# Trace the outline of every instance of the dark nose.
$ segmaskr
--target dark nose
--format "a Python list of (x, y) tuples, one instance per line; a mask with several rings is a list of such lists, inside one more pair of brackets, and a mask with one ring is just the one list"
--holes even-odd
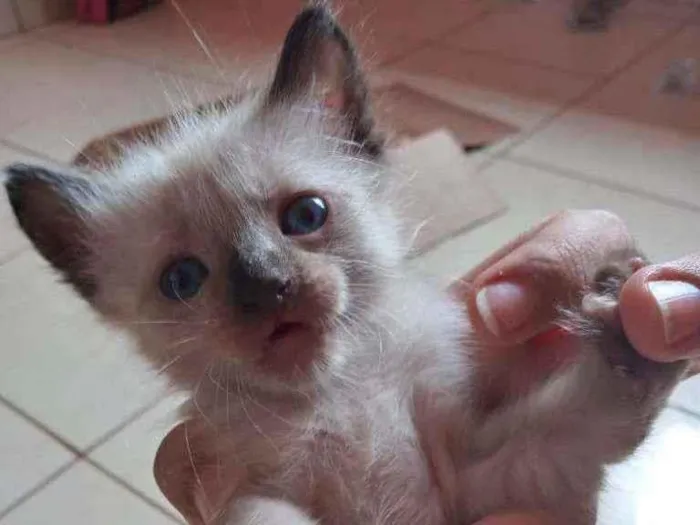
[(247, 314), (253, 314), (270, 313), (283, 305), (292, 293), (291, 281), (287, 275), (280, 257), (273, 253), (258, 254), (242, 256), (238, 255), (234, 256), (231, 263), (229, 281), (231, 299), (234, 305)]

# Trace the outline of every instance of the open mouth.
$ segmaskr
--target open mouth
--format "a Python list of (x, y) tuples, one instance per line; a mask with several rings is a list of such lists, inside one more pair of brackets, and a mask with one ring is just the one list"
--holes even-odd
[(304, 324), (299, 322), (280, 322), (274, 329), (268, 338), (269, 342), (274, 344), (307, 330), (308, 327)]
[(292, 376), (302, 370), (307, 370), (316, 357), (320, 342), (320, 335), (314, 327), (306, 323), (293, 321), (279, 321), (266, 339), (266, 346), (261, 358), (260, 363), (266, 370), (282, 376)]

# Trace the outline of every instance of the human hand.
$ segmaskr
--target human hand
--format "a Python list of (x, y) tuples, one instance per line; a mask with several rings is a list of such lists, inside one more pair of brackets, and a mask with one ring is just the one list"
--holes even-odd
[[(623, 287), (619, 300), (619, 318), (629, 340), (640, 354), (657, 361), (687, 360), (700, 357), (700, 253), (688, 256), (673, 262), (646, 266), (642, 259), (635, 259), (634, 242), (623, 222), (611, 213), (596, 211), (569, 211), (553, 216), (507, 245), (453, 285), (452, 289), (467, 306), (477, 336), (486, 343), (485, 359), (493, 361), (501, 360), (509, 365), (500, 368), (501, 391), (496, 396), (526, 388), (561, 362), (559, 355), (536, 355), (551, 350), (554, 354), (567, 353), (566, 336), (553, 330), (557, 314), (555, 305), (565, 306), (591, 283), (596, 271), (618, 253), (629, 254), (636, 271)], [(552, 518), (542, 514), (509, 514), (485, 518), (476, 525), (554, 525)], [(493, 376), (485, 383), (494, 384)]]
[[(628, 253), (634, 258), (634, 241), (621, 219), (605, 211), (566, 211), (551, 217), (507, 245), (453, 285), (452, 289), (466, 303), (478, 337), (498, 347), (507, 347), (531, 340), (548, 331), (556, 317), (556, 305), (565, 305), (591, 282), (594, 273), (617, 253)], [(667, 361), (700, 357), (700, 252), (669, 263), (646, 266), (640, 258), (634, 262), (637, 270), (624, 286), (620, 298), (620, 315), (626, 335), (640, 353), (651, 359)]]

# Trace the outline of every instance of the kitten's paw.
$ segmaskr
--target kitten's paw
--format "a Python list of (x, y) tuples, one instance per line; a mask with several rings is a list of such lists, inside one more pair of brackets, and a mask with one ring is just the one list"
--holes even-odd
[(687, 365), (681, 362), (665, 363), (650, 360), (637, 352), (626, 336), (619, 314), (619, 299), (622, 288), (630, 276), (645, 263), (641, 258), (630, 257), (605, 266), (598, 271), (590, 289), (583, 293), (577, 310), (564, 313), (564, 324), (578, 335), (583, 345), (579, 363), (579, 394), (589, 415), (587, 424), (591, 424), (591, 416), (600, 415), (598, 431), (603, 437), (605, 462), (616, 462), (627, 456), (645, 439), (660, 411), (664, 406), (671, 391), (683, 376)]
[(647, 262), (641, 257), (632, 256), (611, 263), (597, 271), (592, 287), (582, 295), (578, 311), (565, 313), (565, 323), (583, 338), (586, 348), (598, 356), (597, 362), (609, 371), (615, 384), (610, 386), (615, 395), (620, 396), (622, 400), (636, 405), (634, 409), (650, 415), (656, 414), (665, 402), (669, 393), (681, 378), (687, 365), (683, 363), (665, 363), (649, 360), (636, 351), (626, 336), (619, 314), (619, 298), (622, 288), (630, 276)]

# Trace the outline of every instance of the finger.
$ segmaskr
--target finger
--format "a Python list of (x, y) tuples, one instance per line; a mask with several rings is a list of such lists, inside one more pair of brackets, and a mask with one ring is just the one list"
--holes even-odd
[(700, 253), (665, 264), (648, 266), (636, 272), (624, 286), (620, 297), (620, 314), (626, 334), (638, 352), (651, 359), (665, 362), (700, 357)]
[(552, 518), (542, 513), (530, 513), (526, 514), (507, 514), (491, 516), (477, 522), (475, 525), (556, 525)]
[(557, 315), (557, 307), (569, 304), (591, 281), (596, 271), (613, 256), (632, 257), (635, 253), (633, 240), (622, 220), (610, 213), (596, 210), (563, 212), (549, 219), (495, 254), (452, 288), (466, 304), (477, 335), (488, 342), (509, 345), (525, 341), (549, 327)]

